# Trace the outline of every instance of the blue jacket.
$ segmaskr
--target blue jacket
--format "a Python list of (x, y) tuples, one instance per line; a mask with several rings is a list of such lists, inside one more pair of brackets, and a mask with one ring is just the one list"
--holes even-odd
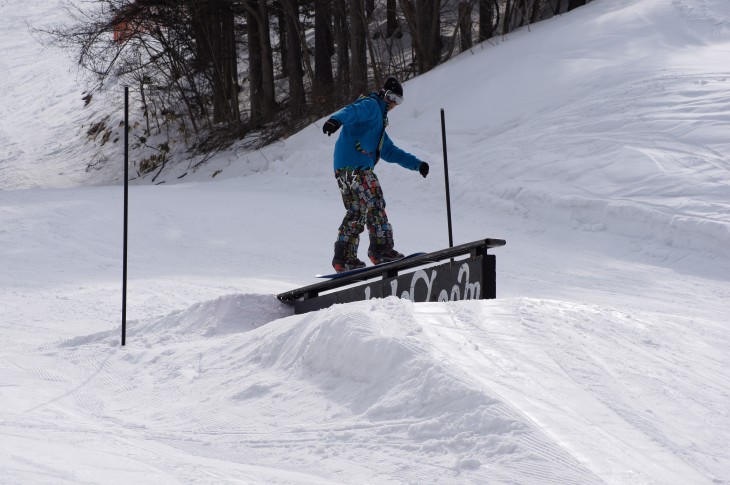
[(362, 97), (331, 116), (342, 124), (342, 130), (335, 145), (334, 156), (334, 170), (346, 167), (361, 168), (373, 168), (379, 158), (392, 163), (396, 163), (411, 170), (418, 170), (421, 161), (413, 155), (395, 146), (385, 132), (385, 128), (388, 124), (386, 104), (375, 92), (366, 97)]

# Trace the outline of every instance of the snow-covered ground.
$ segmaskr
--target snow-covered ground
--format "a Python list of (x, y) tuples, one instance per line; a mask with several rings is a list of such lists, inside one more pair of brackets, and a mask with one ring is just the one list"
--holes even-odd
[(389, 132), (396, 143), (432, 164), (428, 179), (383, 162), (378, 167), (399, 249), (404, 252), (437, 250), (447, 245), (438, 109), (446, 110), (455, 240), (458, 244), (490, 236), (508, 240), (496, 253), (498, 300), (419, 304), (393, 298), (350, 304), (297, 316), (273, 295), (314, 282), (312, 275), (327, 270), (342, 210), (330, 163), (334, 140), (321, 134), (321, 122), (255, 154), (232, 149), (179, 181), (186, 166), (162, 174), (163, 186), (136, 179), (131, 189), (128, 342), (120, 347), (122, 206), (121, 169), (83, 170), (94, 143), (85, 143), (83, 96), (72, 62), (62, 53), (42, 48), (26, 28), (63, 19), (56, 1), (0, 0), (0, 415), (0, 484), (144, 483), (247, 483), (730, 484), (730, 57), (730, 3), (725, 0), (598, 0), (573, 12), (479, 47), (405, 84), (406, 102), (391, 114)]

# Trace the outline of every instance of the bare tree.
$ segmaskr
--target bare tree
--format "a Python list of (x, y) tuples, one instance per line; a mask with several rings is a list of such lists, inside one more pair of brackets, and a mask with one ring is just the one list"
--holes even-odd
[(204, 23), (202, 27), (198, 30), (202, 35), (198, 43), (204, 45), (205, 58), (211, 60), (212, 74), (213, 100), (213, 122), (218, 123), (228, 123), (237, 131), (240, 125), (240, 113), (238, 99), (237, 64), (237, 56), (234, 29), (234, 14), (230, 3), (222, 0), (214, 0), (206, 3), (200, 2), (191, 2), (196, 6), (203, 4), (198, 10)]
[(586, 4), (586, 0), (569, 0), (568, 3), (567, 11), (570, 11), (581, 6), (587, 5)]
[(375, 8), (375, 0), (364, 0), (364, 5), (366, 16), (367, 21), (371, 21)]
[(263, 71), (262, 64), (262, 50), (260, 44), (259, 22), (256, 19), (257, 5), (248, 5), (246, 11), (248, 48), (249, 68), (249, 79), (250, 121), (253, 126), (260, 126), (264, 121)]
[(493, 37), (495, 34), (497, 25), (499, 24), (499, 6), (497, 0), (479, 0), (479, 41), (481, 42)]
[(399, 0), (402, 10), (412, 34), (414, 46), (416, 53), (416, 61), (419, 73), (425, 73), (440, 63), (442, 47), (440, 25), (440, 0), (403, 0)]
[(264, 114), (264, 120), (268, 121), (272, 120), (277, 109), (275, 93), (273, 53), (271, 44), (270, 25), (268, 12), (268, 8), (266, 0), (257, 0), (258, 8), (258, 15), (255, 16), (259, 24), (259, 31), (262, 63), (263, 87), (262, 91), (264, 98), (263, 102)]
[(223, 0), (206, 1), (200, 0), (102, 0), (97, 9), (75, 10), (76, 23), (50, 32), (58, 44), (74, 49), (78, 52), (78, 63), (94, 76), (99, 90), (111, 76), (120, 78), (140, 87), (140, 98), (144, 99), (146, 126), (163, 128), (164, 123), (150, 123), (150, 118), (164, 116), (165, 123), (174, 121), (180, 124), (180, 131), (188, 134), (199, 134), (214, 123), (227, 125), (231, 134), (240, 130), (240, 113), (238, 101), (237, 65), (238, 54), (235, 39), (232, 4)]
[(288, 45), (287, 36), (288, 35), (287, 28), (287, 20), (285, 11), (281, 0), (275, 0), (273, 3), (273, 8), (276, 19), (276, 31), (278, 39), (278, 50), (280, 54), (281, 63), (280, 61), (281, 77), (288, 77), (287, 64), (285, 61), (287, 58), (287, 43)]
[(337, 65), (336, 80), (340, 89), (340, 94), (342, 97), (349, 96), (350, 73), (349, 40), (349, 30), (348, 21), (347, 2), (340, 0), (334, 1), (333, 17), (334, 21), (334, 33), (336, 45), (337, 57)]
[(387, 0), (386, 7), (386, 38), (391, 38), (398, 28), (397, 5), (397, 0)]
[(246, 0), (246, 15), (248, 31), (249, 55), (249, 67), (251, 114), (251, 121), (254, 126), (258, 126), (263, 123), (267, 123), (273, 120), (276, 108), (273, 66), (273, 57), (270, 39), (270, 32), (267, 6), (265, 0)]
[[(59, 43), (77, 50), (79, 63), (93, 75), (99, 90), (112, 77), (137, 87), (144, 112), (144, 138), (154, 132), (181, 133), (190, 148), (221, 144), (256, 128), (261, 140), (272, 140), (355, 95), (367, 93), (369, 82), (380, 82), (384, 73), (394, 73), (405, 79), (415, 74), (424, 73), (450, 57), (459, 39), (461, 52), (471, 47), (474, 26), (478, 24), (478, 40), (482, 41), (586, 4), (586, 0), (309, 0), (98, 0), (69, 3), (77, 14), (76, 24), (53, 32)], [(287, 78), (289, 101), (277, 106), (274, 72), (280, 79)], [(151, 167), (157, 159), (164, 166), (169, 149), (157, 145), (158, 158), (149, 157)], [(278, 25), (278, 50), (274, 58), (270, 28)], [(304, 34), (314, 28), (314, 50), (306, 43)], [(242, 116), (239, 97), (250, 107), (250, 116)], [(442, 45), (442, 31), (450, 41)]]
[(302, 51), (300, 36), (301, 29), (299, 19), (299, 13), (298, 0), (283, 0), (287, 16), (288, 45), (286, 63), (288, 67), (289, 105), (289, 113), (292, 118), (299, 118), (304, 112), (306, 105), (305, 91), (303, 82)]
[(331, 58), (334, 53), (334, 42), (331, 25), (332, 15), (332, 5), (330, 0), (321, 0), (315, 2), (315, 67), (314, 69), (315, 73), (313, 90), (318, 97), (324, 97), (331, 92), (334, 79), (333, 79)]
[(470, 1), (463, 1), (459, 3), (459, 25), (460, 49), (462, 52), (470, 49), (473, 44), (472, 39), (471, 18), (472, 7)]
[(366, 41), (367, 33), (367, 26), (363, 0), (349, 0), (350, 13), (350, 49), (351, 53), (350, 62), (350, 71), (351, 95), (355, 96), (367, 92), (368, 86)]

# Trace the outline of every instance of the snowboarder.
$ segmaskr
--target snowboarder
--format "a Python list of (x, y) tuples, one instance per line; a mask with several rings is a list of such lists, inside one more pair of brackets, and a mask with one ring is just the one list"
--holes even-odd
[(329, 136), (343, 126), (334, 150), (334, 169), (344, 205), (347, 211), (338, 231), (338, 237), (334, 247), (333, 268), (338, 272), (364, 267), (365, 263), (357, 258), (360, 235), (367, 224), (370, 240), (368, 256), (374, 265), (403, 258), (403, 254), (394, 249), (393, 231), (386, 214), (383, 193), (377, 177), (373, 170), (380, 158), (418, 172), (425, 178), (429, 171), (429, 165), (411, 154), (395, 146), (384, 130), (388, 125), (388, 112), (403, 102), (403, 87), (397, 79), (391, 76), (387, 78), (379, 92), (364, 96), (333, 114), (324, 124), (323, 132)]

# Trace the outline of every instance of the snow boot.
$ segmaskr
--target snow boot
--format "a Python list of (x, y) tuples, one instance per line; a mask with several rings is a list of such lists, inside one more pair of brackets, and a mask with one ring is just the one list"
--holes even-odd
[(368, 251), (368, 256), (374, 265), (395, 261), (404, 258), (403, 254), (393, 249), (392, 246), (372, 244), (372, 242)]
[(333, 267), (337, 273), (365, 267), (367, 265), (355, 256), (347, 255), (347, 243), (339, 241), (335, 243), (334, 253), (335, 252), (332, 262)]

